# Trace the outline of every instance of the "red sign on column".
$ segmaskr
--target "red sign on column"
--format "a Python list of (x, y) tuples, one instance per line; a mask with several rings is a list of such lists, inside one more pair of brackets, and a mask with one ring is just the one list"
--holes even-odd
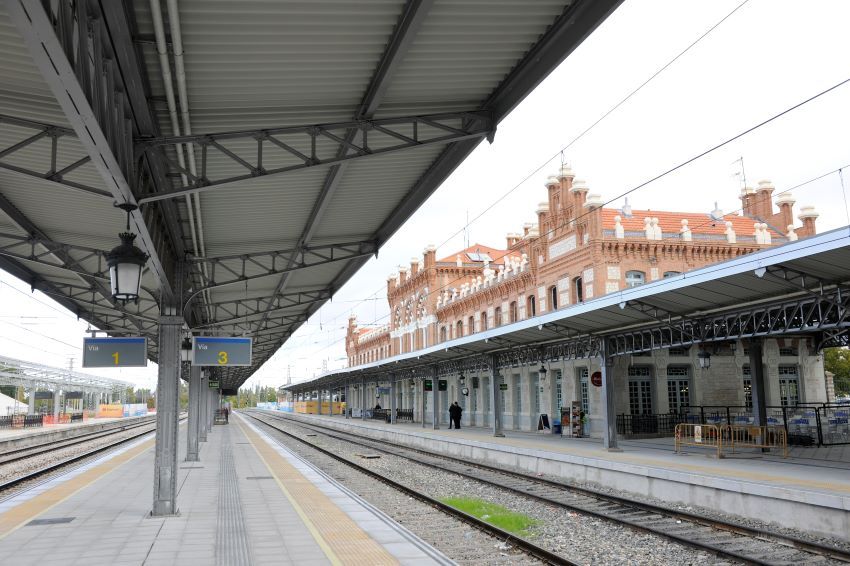
[(591, 382), (594, 386), (599, 387), (601, 387), (602, 383), (602, 376), (601, 371), (597, 371), (592, 373), (591, 378)]

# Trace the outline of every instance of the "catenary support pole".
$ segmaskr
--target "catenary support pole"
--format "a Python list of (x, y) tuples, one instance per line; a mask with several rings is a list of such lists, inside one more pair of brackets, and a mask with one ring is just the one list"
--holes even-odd
[(490, 404), (492, 412), (493, 434), (494, 437), (505, 437), (502, 428), (502, 414), (500, 389), (501, 379), (499, 372), (498, 359), (497, 355), (492, 355), (490, 361), (491, 365), (490, 388)]
[(152, 516), (176, 515), (177, 445), (181, 329), (184, 319), (177, 315), (179, 308), (175, 306), (163, 307), (163, 314), (159, 319), (159, 346), (157, 400), (155, 457), (154, 492)]
[(605, 429), (603, 433), (603, 447), (609, 451), (614, 452), (621, 451), (618, 447), (617, 443), (615, 389), (614, 378), (610, 359), (607, 353), (606, 341), (602, 338), (600, 350), (600, 361), (602, 380), (601, 402), (603, 421), (605, 425)]
[(200, 366), (189, 366), (188, 416), (187, 437), (187, 446), (186, 461), (193, 462), (199, 460), (199, 443), (201, 424), (201, 392), (200, 388), (201, 384), (201, 370)]

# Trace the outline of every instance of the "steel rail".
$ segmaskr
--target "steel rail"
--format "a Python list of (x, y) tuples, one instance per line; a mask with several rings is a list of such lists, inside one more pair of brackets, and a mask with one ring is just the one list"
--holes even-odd
[[(454, 473), (554, 505), (591, 515), (597, 518), (624, 524), (639, 530), (664, 537), (685, 545), (752, 564), (770, 565), (774, 562), (761, 560), (757, 557), (725, 549), (719, 546), (695, 541), (691, 538), (648, 525), (578, 505), (573, 505), (543, 495), (489, 480), (468, 470), (473, 468), (572, 493), (641, 512), (659, 515), (663, 517), (759, 540), (773, 542), (786, 547), (840, 561), (850, 563), (850, 552), (833, 546), (820, 544), (791, 536), (706, 517), (698, 514), (675, 510), (649, 503), (642, 502), (564, 483), (479, 463), (472, 463), (448, 456), (383, 440), (379, 443), (374, 439), (349, 431), (344, 436), (328, 432), (325, 428), (275, 415), (268, 416), (304, 427), (347, 442), (415, 461), (423, 465)], [(460, 469), (449, 469), (436, 463), (422, 461), (388, 450), (386, 445), (458, 464)], [(356, 441), (352, 437), (368, 440), (368, 444)]]
[(345, 464), (405, 494), (440, 510), (488, 534), (506, 542), (511, 541), (514, 546), (528, 554), (548, 564), (575, 566), (579, 564), (543, 548), (523, 538), (502, 529), (406, 486), (347, 459), (329, 450), (316, 446), (308, 441), (281, 429), (265, 421), (254, 414), (246, 413), (246, 415), (276, 431), (302, 443), (319, 452)]

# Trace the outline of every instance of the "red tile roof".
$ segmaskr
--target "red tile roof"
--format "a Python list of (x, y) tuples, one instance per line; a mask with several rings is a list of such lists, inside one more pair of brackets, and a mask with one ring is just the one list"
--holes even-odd
[[(670, 212), (647, 210), (633, 210), (632, 218), (626, 218), (620, 210), (603, 208), (602, 215), (603, 229), (613, 229), (615, 224), (614, 217), (618, 215), (621, 217), (621, 223), (625, 231), (645, 231), (644, 217), (657, 218), (663, 233), (679, 233), (682, 227), (681, 220), (686, 218), (691, 232), (695, 234), (707, 234), (724, 235), (726, 230), (725, 221), (731, 221), (733, 229), (738, 236), (746, 235), (751, 236), (755, 233), (754, 225), (757, 221), (752, 218), (733, 214), (725, 215), (722, 221), (714, 221), (705, 213)], [(768, 225), (768, 229), (773, 237), (786, 236)]]

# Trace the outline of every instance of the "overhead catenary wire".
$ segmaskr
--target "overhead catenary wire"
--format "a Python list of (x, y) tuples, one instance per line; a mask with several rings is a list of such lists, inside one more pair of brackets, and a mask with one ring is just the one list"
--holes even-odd
[[(701, 42), (734, 14), (750, 1), (744, 0), (710, 27), (687, 46), (654, 72), (650, 76), (604, 113), (553, 155), (544, 161), (503, 194), (496, 199), (470, 221), (467, 210), (466, 224), (462, 228), (451, 235), (437, 247), (442, 247), (459, 234), (468, 229), (470, 225), (480, 219), (497, 205), (536, 175), (552, 161), (580, 140), (613, 113), (655, 79), (664, 72), (683, 56)], [(383, 287), (373, 292), (370, 296), (381, 292)]]

